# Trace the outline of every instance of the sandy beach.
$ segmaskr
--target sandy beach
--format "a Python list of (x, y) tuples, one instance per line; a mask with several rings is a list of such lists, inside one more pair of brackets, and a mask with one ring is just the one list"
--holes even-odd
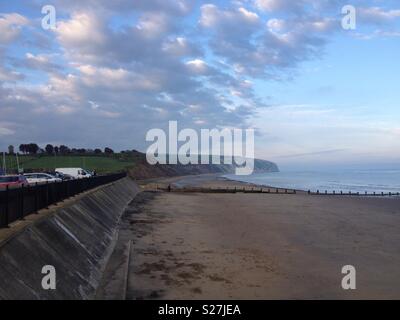
[[(144, 191), (130, 206), (121, 220), (119, 239), (117, 246), (108, 266), (98, 295), (99, 299), (120, 299), (121, 288), (125, 286), (126, 299), (361, 299), (400, 299), (400, 199), (396, 197), (388, 198), (314, 196), (300, 193), (291, 195), (237, 193), (233, 194), (203, 193), (157, 192)], [(163, 179), (156, 182), (167, 184), (198, 186), (242, 186), (243, 184), (210, 175)], [(344, 265), (353, 265), (356, 269), (357, 290), (343, 290), (341, 286), (342, 275), (341, 270)], [(124, 273), (129, 281), (124, 285)], [(128, 243), (132, 244), (127, 253)]]

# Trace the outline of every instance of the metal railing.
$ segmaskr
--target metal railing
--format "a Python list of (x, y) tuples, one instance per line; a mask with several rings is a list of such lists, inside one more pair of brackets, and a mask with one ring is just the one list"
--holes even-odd
[(15, 188), (11, 188), (7, 187), (0, 190), (0, 228), (6, 227), (14, 221), (22, 219), (29, 214), (36, 213), (40, 210), (70, 197), (105, 184), (110, 183), (125, 177), (127, 173), (117, 173), (108, 175), (96, 176), (89, 178), (79, 179), (50, 183), (39, 183), (27, 185)]

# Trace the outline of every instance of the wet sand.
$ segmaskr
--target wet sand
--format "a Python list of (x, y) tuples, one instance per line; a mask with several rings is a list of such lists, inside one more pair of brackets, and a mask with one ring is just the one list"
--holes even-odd
[[(129, 264), (127, 294), (127, 299), (356, 299), (400, 299), (400, 198), (387, 198), (311, 196), (304, 194), (289, 195), (239, 193), (235, 194), (142, 192), (139, 203), (133, 202), (122, 219), (119, 245), (120, 255), (113, 258), (113, 264), (123, 266), (127, 255), (122, 253), (128, 241), (132, 241), (131, 258)], [(351, 264), (356, 268), (357, 290), (345, 290), (341, 289), (342, 267)], [(105, 276), (105, 281), (110, 287), (123, 274), (123, 270), (110, 267)], [(214, 178), (208, 181), (201, 179), (194, 184), (220, 184), (238, 185), (234, 182)], [(114, 298), (110, 290), (104, 290), (100, 298)]]

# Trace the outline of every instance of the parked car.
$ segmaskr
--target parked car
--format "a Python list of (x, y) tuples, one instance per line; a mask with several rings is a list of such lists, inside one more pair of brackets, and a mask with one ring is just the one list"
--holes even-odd
[(63, 181), (72, 180), (74, 179), (74, 177), (70, 175), (61, 173), (59, 172), (57, 172), (57, 177), (61, 178)]
[(28, 174), (24, 174), (29, 184), (37, 183), (50, 182), (60, 182), (63, 180), (59, 178), (57, 178), (47, 173), (26, 173)]
[(69, 175), (77, 179), (84, 178), (88, 178), (92, 177), (92, 174), (87, 170), (80, 168), (56, 168), (55, 171), (64, 174)]
[(0, 188), (7, 187), (7, 186), (11, 187), (16, 186), (21, 186), (25, 184), (28, 184), (27, 178), (21, 175), (6, 175), (4, 176), (0, 176)]
[(65, 174), (55, 171), (57, 172), (46, 172), (46, 173), (51, 175), (62, 180), (62, 181), (73, 180), (74, 178), (72, 176)]

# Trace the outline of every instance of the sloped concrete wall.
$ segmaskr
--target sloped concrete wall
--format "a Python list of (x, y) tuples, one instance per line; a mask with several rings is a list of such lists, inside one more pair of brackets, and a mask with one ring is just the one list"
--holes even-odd
[[(117, 223), (125, 208), (138, 192), (138, 188), (134, 181), (129, 178), (125, 178), (112, 184), (100, 188), (82, 197), (70, 205), (58, 209), (55, 213), (37, 221), (1, 245), (0, 250), (0, 299), (89, 299), (93, 297), (106, 262), (112, 251), (115, 241)], [(44, 265), (51, 265), (55, 267), (56, 273), (56, 290), (43, 290), (41, 283), (44, 276), (41, 272)]]

